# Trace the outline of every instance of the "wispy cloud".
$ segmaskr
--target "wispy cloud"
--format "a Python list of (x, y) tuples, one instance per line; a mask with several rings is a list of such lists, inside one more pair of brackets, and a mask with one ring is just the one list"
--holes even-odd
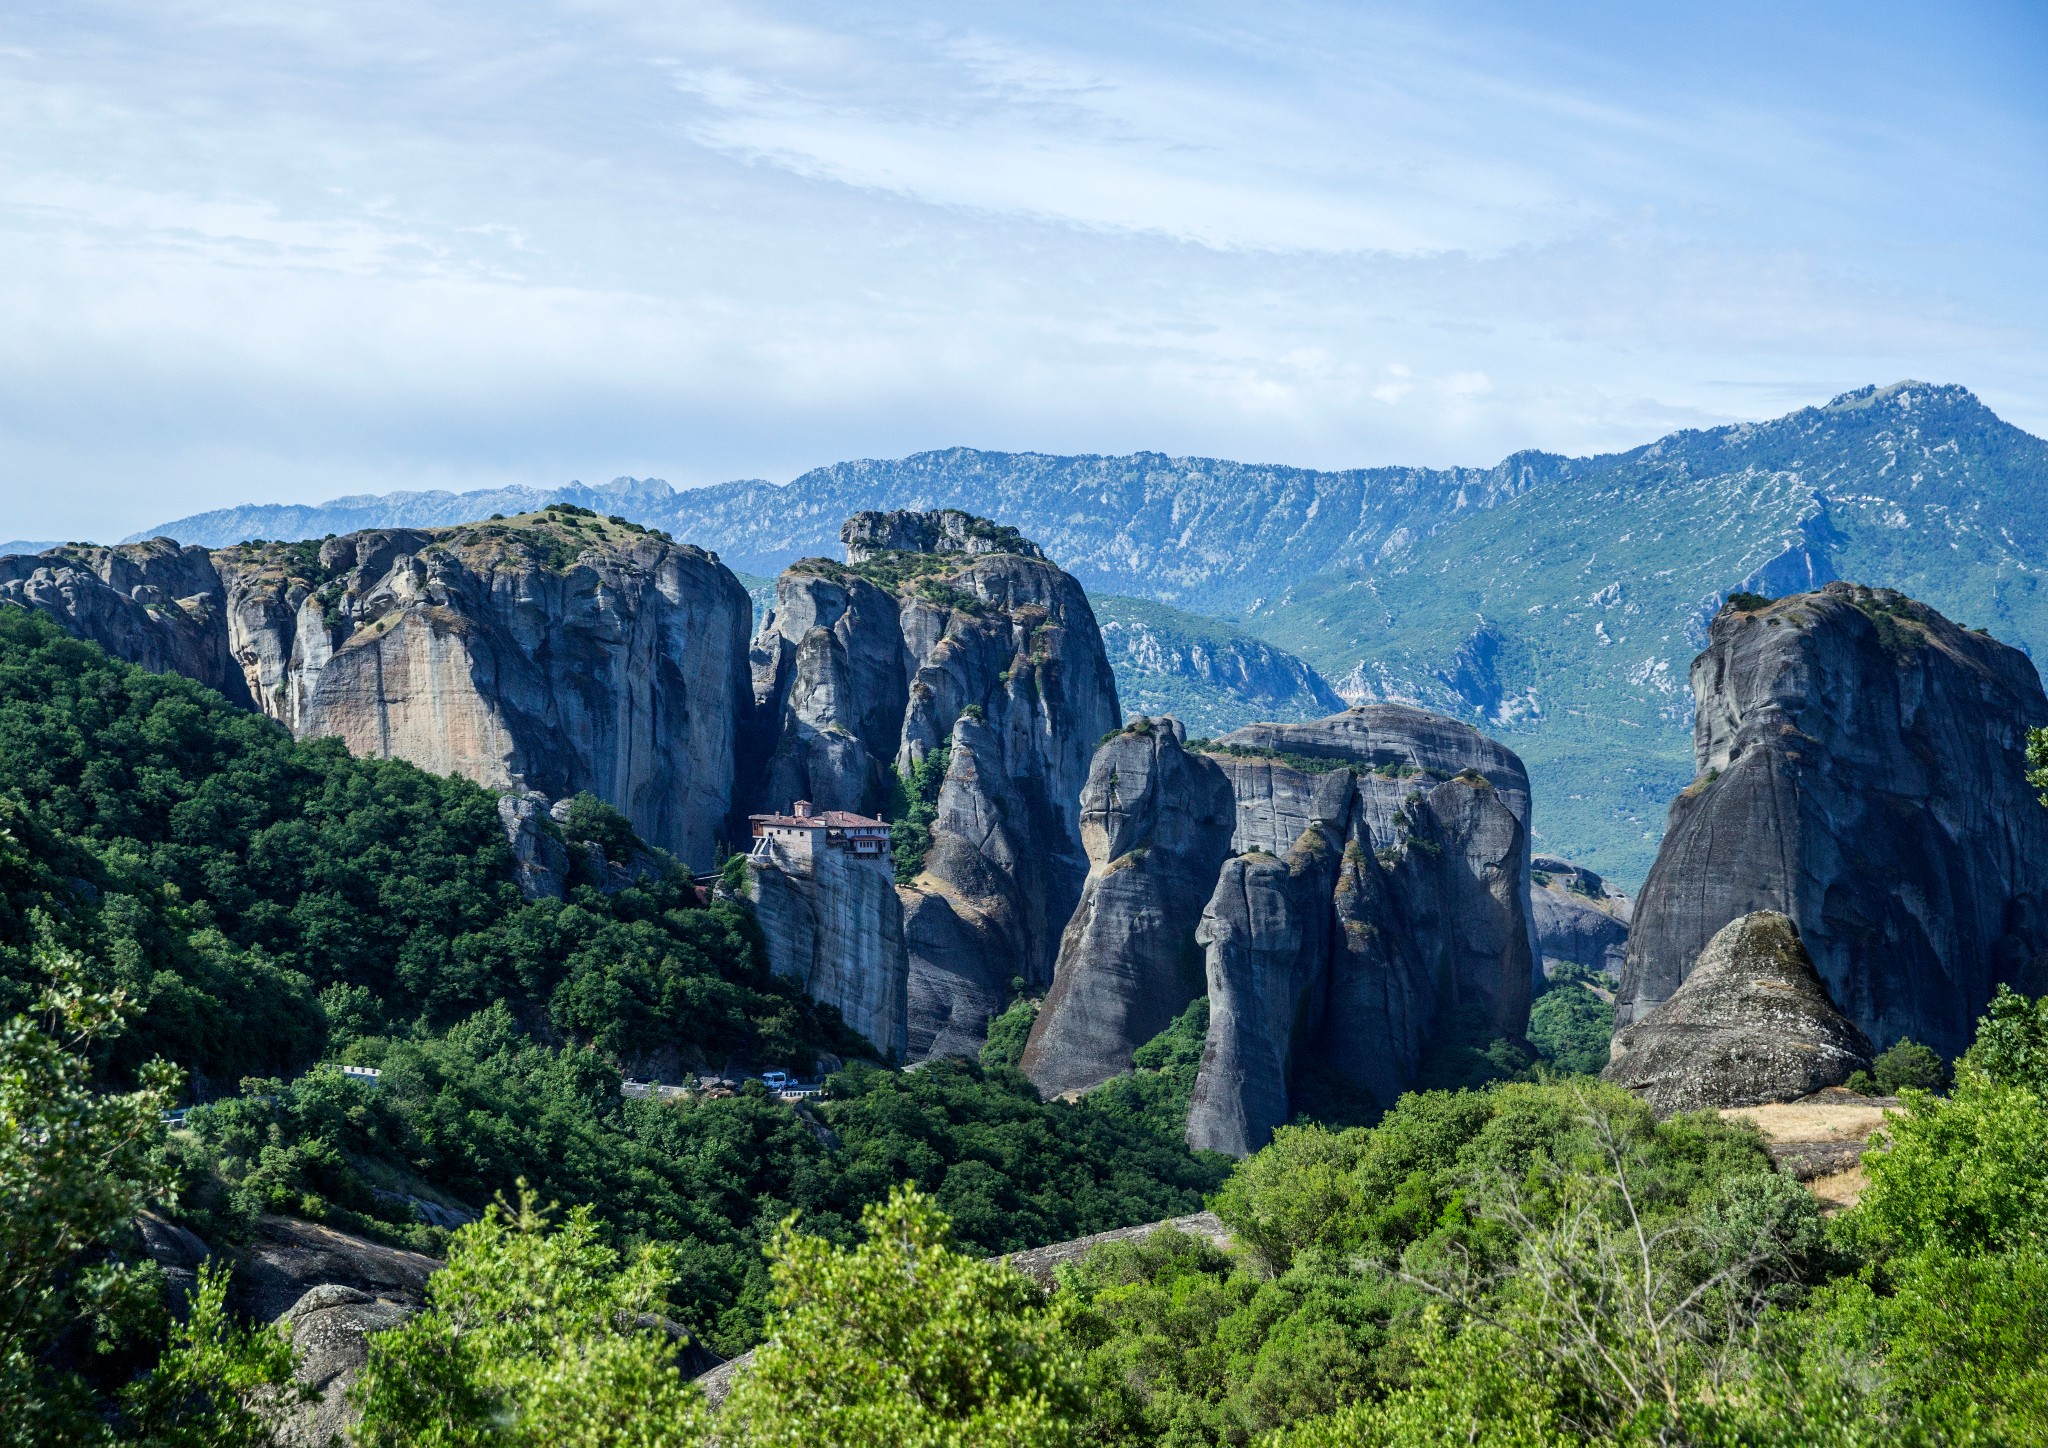
[(1797, 26), (1767, 8), (1562, 7), (1539, 32), (1511, 8), (1290, 1), (1133, 7), (533, 0), (435, 4), (92, 0), (0, 16), (0, 476), (9, 536), (116, 534), (192, 508), (247, 498), (647, 472), (698, 482), (955, 443), (1083, 451), (1151, 447), (1313, 463), (1491, 461), (1517, 447), (1626, 447), (1671, 426), (1766, 414), (1860, 382), (1912, 374), (1968, 382), (2025, 424), (2048, 426), (2045, 106), (2024, 79), (2043, 22), (2027, 5), (1979, 22), (1821, 7)]

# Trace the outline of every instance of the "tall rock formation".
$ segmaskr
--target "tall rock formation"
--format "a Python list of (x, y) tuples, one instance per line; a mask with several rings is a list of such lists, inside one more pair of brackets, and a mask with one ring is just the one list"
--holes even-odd
[(1519, 1038), (1525, 1030), (1535, 970), (1528, 902), (1528, 785), (1514, 753), (1461, 724), (1403, 706), (1374, 703), (1308, 724), (1254, 726), (1210, 743), (1208, 756), (1232, 783), (1236, 812), (1232, 850), (1199, 922), (1212, 1020), (1187, 1129), (1190, 1144), (1240, 1155), (1256, 1149), (1299, 1110), (1384, 1108), (1415, 1083), (1426, 1049), (1451, 1032)]
[[(1187, 1130), (1190, 1144), (1243, 1156), (1299, 1110), (1384, 1108), (1414, 1084), (1423, 1054), (1445, 1031), (1523, 1036), (1535, 973), (1528, 903), (1528, 779), (1518, 758), (1474, 729), (1400, 705), (1367, 705), (1311, 723), (1254, 726), (1183, 752), (1178, 729), (1158, 720), (1103, 741), (1085, 799), (1094, 869), (1026, 1055), (1026, 1070), (1044, 1091), (1082, 1090), (1128, 1066), (1129, 1054), (1196, 994), (1179, 941), (1200, 945), (1211, 1022)], [(1168, 848), (1137, 849), (1145, 828), (1172, 841)], [(1222, 868), (1195, 869), (1222, 848)]]
[(1968, 1046), (1975, 1020), (2000, 981), (2037, 993), (2048, 984), (2048, 816), (2025, 781), (2025, 731), (2048, 722), (2048, 700), (2026, 655), (1891, 591), (1831, 582), (1825, 589), (1770, 602), (1738, 593), (1713, 618), (1708, 647), (1692, 665), (1697, 778), (1673, 804), (1663, 845), (1637, 903), (1617, 1015), (1617, 1030), (1645, 1020), (1675, 993), (1721, 928), (1760, 909), (1789, 916), (1835, 1006), (1880, 1049), (1907, 1035), (1951, 1057)]
[(1039, 987), (1050, 982), (1061, 930), (1077, 903), (1089, 864), (1080, 837), (1079, 799), (1096, 743), (1118, 720), (1115, 686), (1088, 601), (1079, 585), (1015, 532), (959, 512), (856, 514), (841, 530), (849, 561), (803, 560), (784, 572), (751, 652), (760, 754), (753, 762), (754, 800), (777, 808), (800, 796), (822, 807), (872, 812), (936, 750), (948, 750), (922, 868), (902, 894), (909, 963), (909, 1056), (973, 1053), (1017, 976)]
[(96, 641), (111, 654), (157, 673), (179, 673), (216, 689), (246, 708), (253, 704), (241, 674), (228, 655), (225, 588), (206, 550), (160, 539), (114, 547), (68, 546), (42, 554), (0, 557), (0, 601), (48, 612), (76, 635)]
[(799, 980), (812, 998), (835, 1007), (845, 1022), (884, 1055), (903, 1060), (908, 1050), (908, 968), (901, 907), (888, 854), (857, 851), (840, 826), (862, 817), (826, 811), (817, 815), (770, 817), (747, 860), (747, 890), (764, 936), (771, 969)]
[(1082, 841), (1091, 865), (1078, 904), (1064, 932), (1053, 979), (1022, 1058), (1022, 1069), (1047, 1097), (1083, 1091), (1131, 1068), (1131, 1050), (1165, 1029), (1206, 987), (1202, 948), (1195, 928), (1228, 850), (1236, 811), (1228, 780), (1212, 760), (1184, 750), (1185, 730), (1176, 720), (1138, 718), (1098, 747), (1080, 800)]
[(557, 511), (451, 529), (373, 531), (325, 541), (312, 565), (285, 546), (243, 545), (214, 555), (228, 586), (229, 644), (259, 705), (302, 737), (337, 736), (359, 755), (401, 757), (436, 772), (461, 774), (492, 788), (562, 798), (587, 790), (620, 808), (642, 838), (704, 868), (731, 812), (737, 730), (749, 700), (744, 661), (751, 606), (738, 580), (705, 550), (594, 516)]
[[(76, 632), (145, 667), (186, 674), (279, 720), (300, 737), (338, 736), (358, 755), (396, 757), (514, 794), (559, 799), (587, 790), (621, 808), (644, 839), (706, 867), (732, 807), (738, 727), (749, 710), (745, 643), (752, 610), (744, 589), (713, 555), (634, 525), (562, 510), (439, 530), (376, 530), (310, 544), (243, 544), (210, 554), (164, 542), (0, 560), (0, 596), (54, 612)], [(516, 845), (523, 827), (518, 807), (506, 819)]]
[(1662, 1113), (1791, 1101), (1845, 1081), (1852, 1072), (1870, 1066), (1870, 1040), (1833, 1006), (1791, 919), (1775, 911), (1758, 911), (1735, 919), (1715, 934), (1675, 993), (1648, 1016), (1616, 1032), (1603, 1078), (1638, 1092)]
[(1538, 941), (1539, 960), (1547, 973), (1568, 962), (1619, 977), (1625, 964), (1632, 907), (1627, 895), (1604, 880), (1598, 873), (1551, 855), (1532, 858), (1531, 914)]
[(1236, 856), (1225, 862), (1195, 938), (1206, 950), (1211, 1022), (1191, 1102), (1188, 1139), (1190, 1146), (1243, 1156), (1263, 1145), (1275, 1127), (1291, 1118), (1298, 1032), (1303, 1023), (1320, 1019), (1332, 913), (1332, 847), (1322, 828), (1310, 828), (1282, 860), (1260, 850)]

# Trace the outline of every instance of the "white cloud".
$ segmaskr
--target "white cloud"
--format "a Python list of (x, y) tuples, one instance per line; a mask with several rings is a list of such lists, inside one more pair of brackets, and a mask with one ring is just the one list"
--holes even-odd
[[(1920, 109), (1822, 79), (1798, 91), (1693, 74), (1700, 58), (1610, 22), (1532, 35), (1498, 12), (1280, 1), (1265, 7), (728, 6), (694, 3), (102, 3), (0, 17), (0, 491), (10, 536), (114, 535), (193, 508), (250, 498), (646, 472), (697, 482), (956, 443), (1101, 452), (1146, 447), (1317, 464), (1488, 462), (1527, 445), (1572, 451), (1632, 445), (1670, 427), (1771, 414), (1861, 382), (1914, 374), (1969, 383), (2037, 429), (2046, 422), (2040, 113), (1967, 71)], [(1895, 22), (1902, 53), (1926, 42)]]

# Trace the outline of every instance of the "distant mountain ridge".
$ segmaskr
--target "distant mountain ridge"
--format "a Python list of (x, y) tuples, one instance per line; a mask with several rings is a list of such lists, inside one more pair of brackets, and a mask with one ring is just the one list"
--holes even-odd
[(1334, 569), (1297, 583), (1241, 621), (1244, 627), (1308, 659), (1351, 698), (1404, 698), (1511, 733), (1538, 789), (1537, 845), (1634, 884), (1649, 867), (1671, 798), (1692, 780), (1690, 660), (1705, 643), (1704, 626), (1729, 592), (1784, 595), (1841, 578), (1900, 589), (2039, 657), (2048, 646), (2048, 595), (2039, 586), (2048, 562), (2048, 443), (2002, 421), (1964, 388), (1912, 382), (1860, 389), (1770, 422), (1676, 433), (1461, 521), (1368, 574)]
[(802, 556), (838, 556), (840, 523), (857, 510), (958, 507), (1023, 528), (1090, 590), (1141, 596), (1210, 614), (1248, 607), (1291, 581), (1328, 568), (1366, 566), (1442, 529), (1447, 523), (1568, 475), (1584, 464), (1542, 453), (1520, 453), (1491, 468), (1378, 468), (1333, 472), (1148, 453), (1117, 457), (1003, 453), (956, 448), (890, 461), (850, 461), (812, 470), (784, 486), (751, 479), (678, 492), (661, 480), (622, 478), (605, 485), (350, 496), (319, 505), (252, 505), (196, 515), (138, 533), (219, 548), (254, 537), (291, 539), (384, 526), (443, 526), (565, 502), (623, 516), (716, 551), (736, 570), (770, 576)]
[(1195, 736), (1219, 735), (1259, 721), (1298, 722), (1313, 720), (1344, 709), (1344, 702), (1316, 670), (1296, 656), (1224, 622), (1142, 599), (1097, 593), (1091, 599), (1125, 712), (1174, 716)]
[[(1720, 599), (1738, 589), (1776, 595), (1843, 578), (1898, 588), (2038, 655), (2048, 644), (2048, 600), (2036, 593), (2048, 556), (2048, 444), (2001, 420), (1963, 387), (1905, 382), (1859, 389), (1775, 420), (1679, 432), (1627, 452), (1581, 459), (1525, 451), (1491, 468), (1314, 470), (1149, 453), (1068, 457), (959, 448), (817, 468), (784, 486), (749, 480), (680, 492), (659, 481), (344, 498), (318, 507), (256, 506), (202, 514), (149, 531), (213, 545), (383, 526), (457, 522), (564, 501), (620, 515), (716, 550), (734, 569), (769, 576), (800, 555), (836, 556), (838, 524), (859, 509), (956, 506), (1022, 528), (1089, 589), (1181, 611), (1130, 627), (1115, 667), (1134, 698), (1260, 708), (1275, 676), (1227, 665), (1196, 635), (1254, 636), (1297, 656), (1348, 699), (1408, 699), (1513, 736), (1538, 788), (1535, 842), (1633, 885), (1648, 867), (1670, 797), (1689, 780), (1690, 660)], [(1190, 614), (1235, 620), (1223, 630), (1188, 624)]]

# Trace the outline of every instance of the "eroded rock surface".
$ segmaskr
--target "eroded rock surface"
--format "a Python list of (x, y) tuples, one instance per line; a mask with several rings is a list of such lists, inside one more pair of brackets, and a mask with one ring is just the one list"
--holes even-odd
[(1187, 1138), (1190, 1146), (1242, 1157), (1263, 1145), (1275, 1127), (1291, 1118), (1290, 1086), (1295, 1062), (1297, 1024), (1318, 1018), (1330, 920), (1331, 846), (1321, 829), (1311, 827), (1284, 860), (1259, 851), (1233, 857), (1224, 864), (1196, 937), (1207, 953), (1210, 1026), (1192, 1100)]
[(1022, 1069), (1046, 1096), (1084, 1091), (1131, 1068), (1131, 1050), (1164, 1030), (1206, 987), (1204, 959), (1196, 928), (1228, 848), (1236, 810), (1228, 779), (1210, 758), (1184, 750), (1185, 732), (1178, 721), (1137, 719), (1097, 749), (1081, 799), (1081, 835), (1091, 864), (1079, 903), (1065, 930), (1053, 979), (1022, 1058)]
[(1531, 911), (1541, 961), (1547, 973), (1559, 964), (1570, 963), (1620, 977), (1625, 964), (1632, 905), (1627, 896), (1595, 872), (1554, 856), (1537, 856), (1532, 859)]
[(831, 843), (768, 843), (747, 860), (748, 892), (766, 943), (770, 967), (799, 981), (813, 998), (836, 1007), (844, 1021), (884, 1055), (903, 1060), (908, 1050), (908, 966), (901, 906), (887, 855), (864, 857)]
[(2000, 981), (2036, 993), (2048, 986), (2048, 816), (2025, 781), (2025, 732), (2048, 721), (2048, 703), (2033, 665), (2022, 653), (1893, 592), (1831, 582), (1825, 589), (1769, 602), (1737, 598), (1714, 617), (1707, 649), (1694, 662), (1696, 780), (1672, 806), (1664, 843), (1637, 903), (1617, 1013), (1618, 1029), (1648, 1019), (1679, 989), (1710, 940), (1729, 922), (1763, 909), (1789, 915), (1834, 1004), (1880, 1049), (1907, 1035), (1951, 1057), (1968, 1046), (1974, 1022)]
[(906, 776), (937, 749), (950, 749), (922, 871), (901, 896), (909, 964), (909, 1058), (976, 1051), (1016, 977), (1041, 988), (1050, 982), (1062, 929), (1075, 908), (1089, 864), (1080, 840), (1079, 799), (1096, 743), (1118, 720), (1115, 684), (1081, 586), (1013, 531), (955, 513), (857, 514), (841, 531), (850, 563), (806, 559), (785, 571), (750, 652), (761, 755), (754, 763), (756, 808), (782, 810), (801, 797), (817, 807), (877, 814), (899, 771)]
[(1790, 918), (1775, 911), (1757, 911), (1729, 923), (1715, 935), (1676, 991), (1646, 1016), (1616, 1032), (1603, 1078), (1636, 1091), (1661, 1113), (1795, 1101), (1844, 1081), (1855, 1070), (1868, 1068), (1872, 1051), (1868, 1038), (1834, 1006)]
[(1212, 1022), (1187, 1130), (1190, 1144), (1240, 1155), (1262, 1146), (1274, 1128), (1302, 1109), (1359, 1114), (1386, 1107), (1413, 1085), (1430, 1044), (1453, 1033), (1520, 1038), (1526, 1027), (1535, 966), (1528, 902), (1528, 781), (1512, 752), (1463, 725), (1400, 705), (1371, 705), (1303, 725), (1259, 725), (1215, 741), (1213, 759), (1233, 784), (1238, 815), (1233, 847), (1243, 852), (1224, 865), (1201, 924)]
[(368, 1336), (403, 1325), (418, 1311), (417, 1303), (384, 1298), (335, 1282), (311, 1288), (278, 1319), (300, 1357), (296, 1377), (320, 1395), (295, 1409), (282, 1427), (279, 1440), (289, 1448), (323, 1448), (343, 1442), (360, 1415), (350, 1409), (346, 1396), (368, 1361)]
[[(118, 656), (155, 671), (183, 673), (279, 720), (300, 737), (337, 736), (357, 755), (400, 758), (507, 792), (561, 800), (586, 789), (622, 809), (645, 840), (707, 868), (732, 806), (739, 729), (749, 710), (745, 654), (752, 607), (740, 582), (710, 554), (636, 527), (575, 514), (546, 513), (440, 530), (381, 529), (307, 544), (244, 544), (210, 553), (164, 541), (0, 559), (0, 599), (47, 611)], [(522, 859), (522, 883), (546, 893), (545, 860)]]
[(226, 588), (206, 550), (160, 539), (114, 547), (79, 546), (0, 558), (0, 603), (12, 603), (53, 615), (72, 633), (98, 643), (111, 654), (154, 672), (182, 674), (216, 689), (246, 708), (253, 703), (240, 671), (234, 667), (227, 645)]
[(244, 546), (214, 555), (228, 586), (230, 645), (260, 706), (304, 737), (336, 735), (359, 755), (405, 758), (435, 772), (461, 774), (489, 787), (562, 799), (586, 790), (618, 806), (644, 840), (706, 867), (731, 810), (738, 727), (748, 701), (744, 654), (752, 609), (739, 580), (702, 549), (593, 517), (543, 514), (452, 529), (374, 531), (326, 541), (311, 569), (290, 548)]

